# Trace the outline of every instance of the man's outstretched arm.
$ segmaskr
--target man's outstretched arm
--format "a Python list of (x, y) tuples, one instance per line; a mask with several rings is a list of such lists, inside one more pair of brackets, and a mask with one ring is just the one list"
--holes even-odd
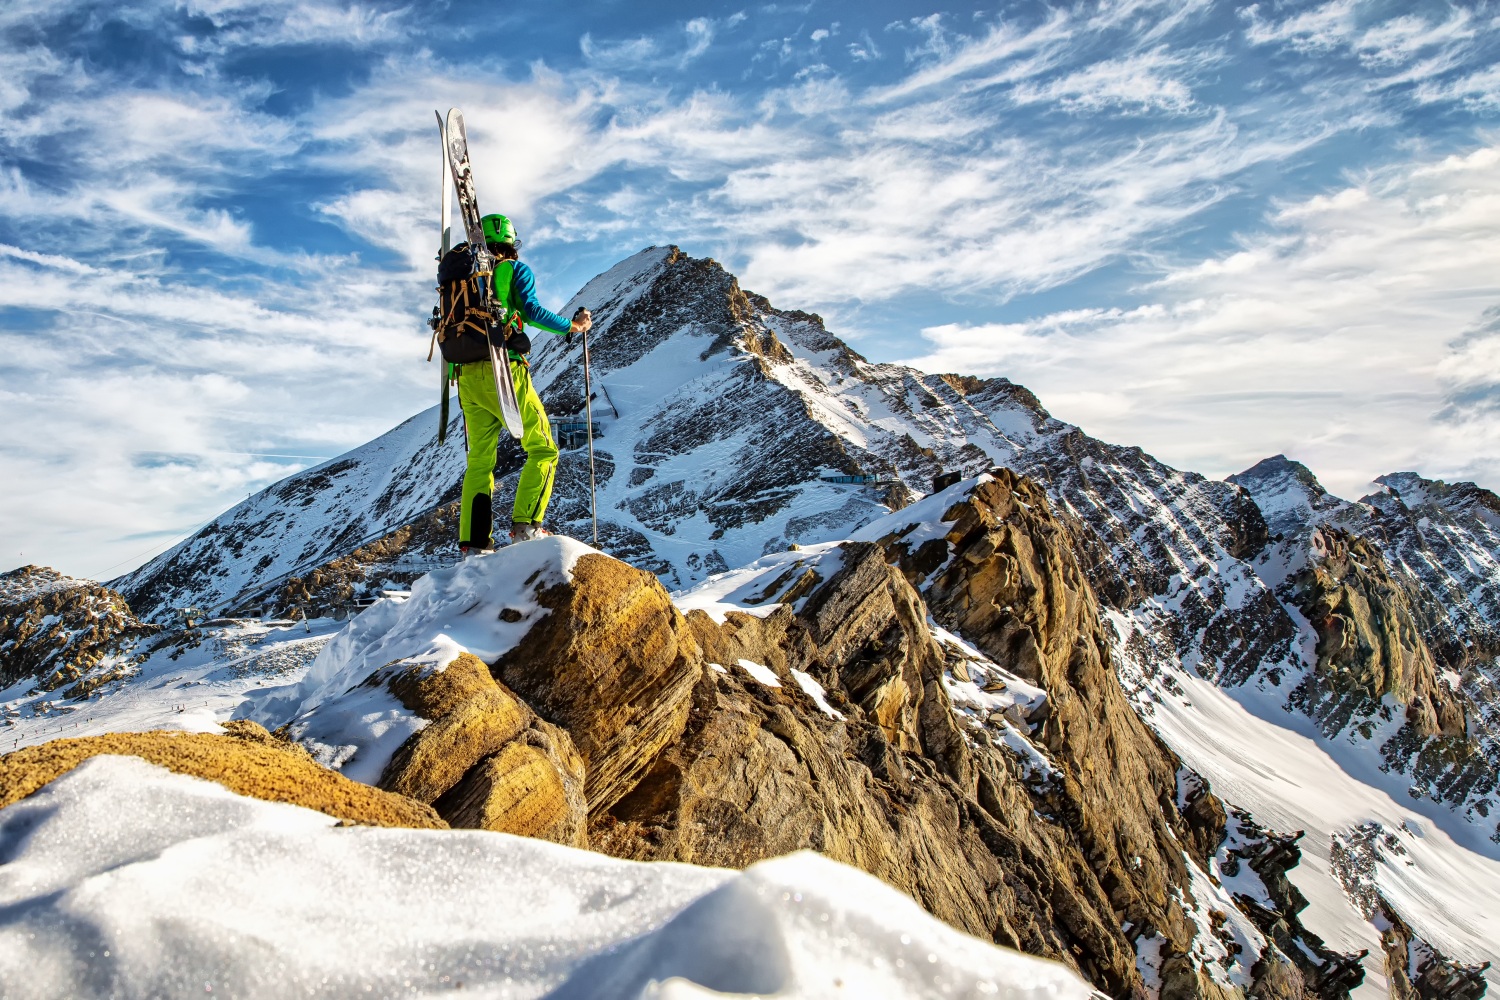
[(573, 323), (541, 305), (537, 297), (533, 272), (525, 263), (517, 261), (513, 267), (512, 288), (515, 298), (520, 304), (523, 315), (528, 324), (541, 328), (557, 335), (565, 335), (574, 329)]

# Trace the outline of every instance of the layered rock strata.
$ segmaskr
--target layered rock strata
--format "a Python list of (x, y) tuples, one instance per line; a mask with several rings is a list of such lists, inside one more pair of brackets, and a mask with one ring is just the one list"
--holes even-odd
[(581, 847), (588, 846), (585, 830), (584, 764), (567, 732), (543, 720), (511, 690), (496, 680), (485, 663), (465, 652), (439, 672), (418, 664), (396, 664), (372, 674), (364, 683), (387, 688), (405, 707), (429, 723), (400, 745), (378, 780), (379, 787), (434, 807), (450, 825), (536, 837)]

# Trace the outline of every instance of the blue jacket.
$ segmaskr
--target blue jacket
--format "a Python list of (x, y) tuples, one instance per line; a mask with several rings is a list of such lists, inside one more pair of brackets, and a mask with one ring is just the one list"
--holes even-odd
[(498, 299), (509, 307), (520, 312), (526, 323), (558, 335), (566, 335), (570, 330), (571, 322), (541, 305), (537, 296), (534, 274), (527, 264), (515, 260), (512, 264), (512, 276), (508, 293), (500, 288), (501, 268), (497, 265), (495, 293)]

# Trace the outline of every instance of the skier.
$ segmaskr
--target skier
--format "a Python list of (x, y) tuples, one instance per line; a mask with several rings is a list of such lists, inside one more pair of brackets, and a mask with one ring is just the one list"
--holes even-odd
[[(512, 329), (507, 351), (510, 374), (522, 416), (521, 444), (528, 455), (516, 489), (510, 534), (513, 543), (547, 535), (542, 523), (550, 498), (558, 453), (546, 413), (533, 385), (527, 357), (531, 340), (520, 330), (524, 322), (562, 337), (591, 329), (591, 316), (581, 308), (571, 322), (542, 306), (537, 298), (532, 270), (517, 258), (521, 243), (509, 218), (495, 213), (482, 218), (486, 246), (497, 259), (493, 277), (495, 299), (504, 323)], [(458, 365), (457, 384), (468, 440), (467, 468), (463, 480), (459, 535), (461, 549), (466, 554), (493, 549), (492, 498), (498, 441), (504, 425), (491, 361), (485, 360)]]

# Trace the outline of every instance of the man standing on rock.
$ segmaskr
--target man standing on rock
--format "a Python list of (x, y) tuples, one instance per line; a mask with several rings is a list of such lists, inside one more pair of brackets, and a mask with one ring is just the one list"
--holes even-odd
[[(494, 295), (503, 322), (515, 325), (508, 343), (508, 365), (522, 417), (521, 445), (528, 455), (516, 488), (510, 537), (513, 542), (548, 535), (541, 525), (550, 499), (558, 452), (545, 411), (532, 382), (528, 359), (530, 340), (521, 330), (523, 322), (563, 337), (591, 329), (591, 316), (581, 308), (571, 322), (540, 305), (531, 268), (517, 259), (521, 243), (509, 218), (495, 213), (481, 219), (487, 247), (497, 260), (493, 276)], [(467, 467), (463, 481), (460, 521), (460, 547), (466, 553), (493, 549), (492, 499), (498, 440), (504, 427), (492, 363), (484, 360), (458, 365), (458, 391), (468, 439)]]

